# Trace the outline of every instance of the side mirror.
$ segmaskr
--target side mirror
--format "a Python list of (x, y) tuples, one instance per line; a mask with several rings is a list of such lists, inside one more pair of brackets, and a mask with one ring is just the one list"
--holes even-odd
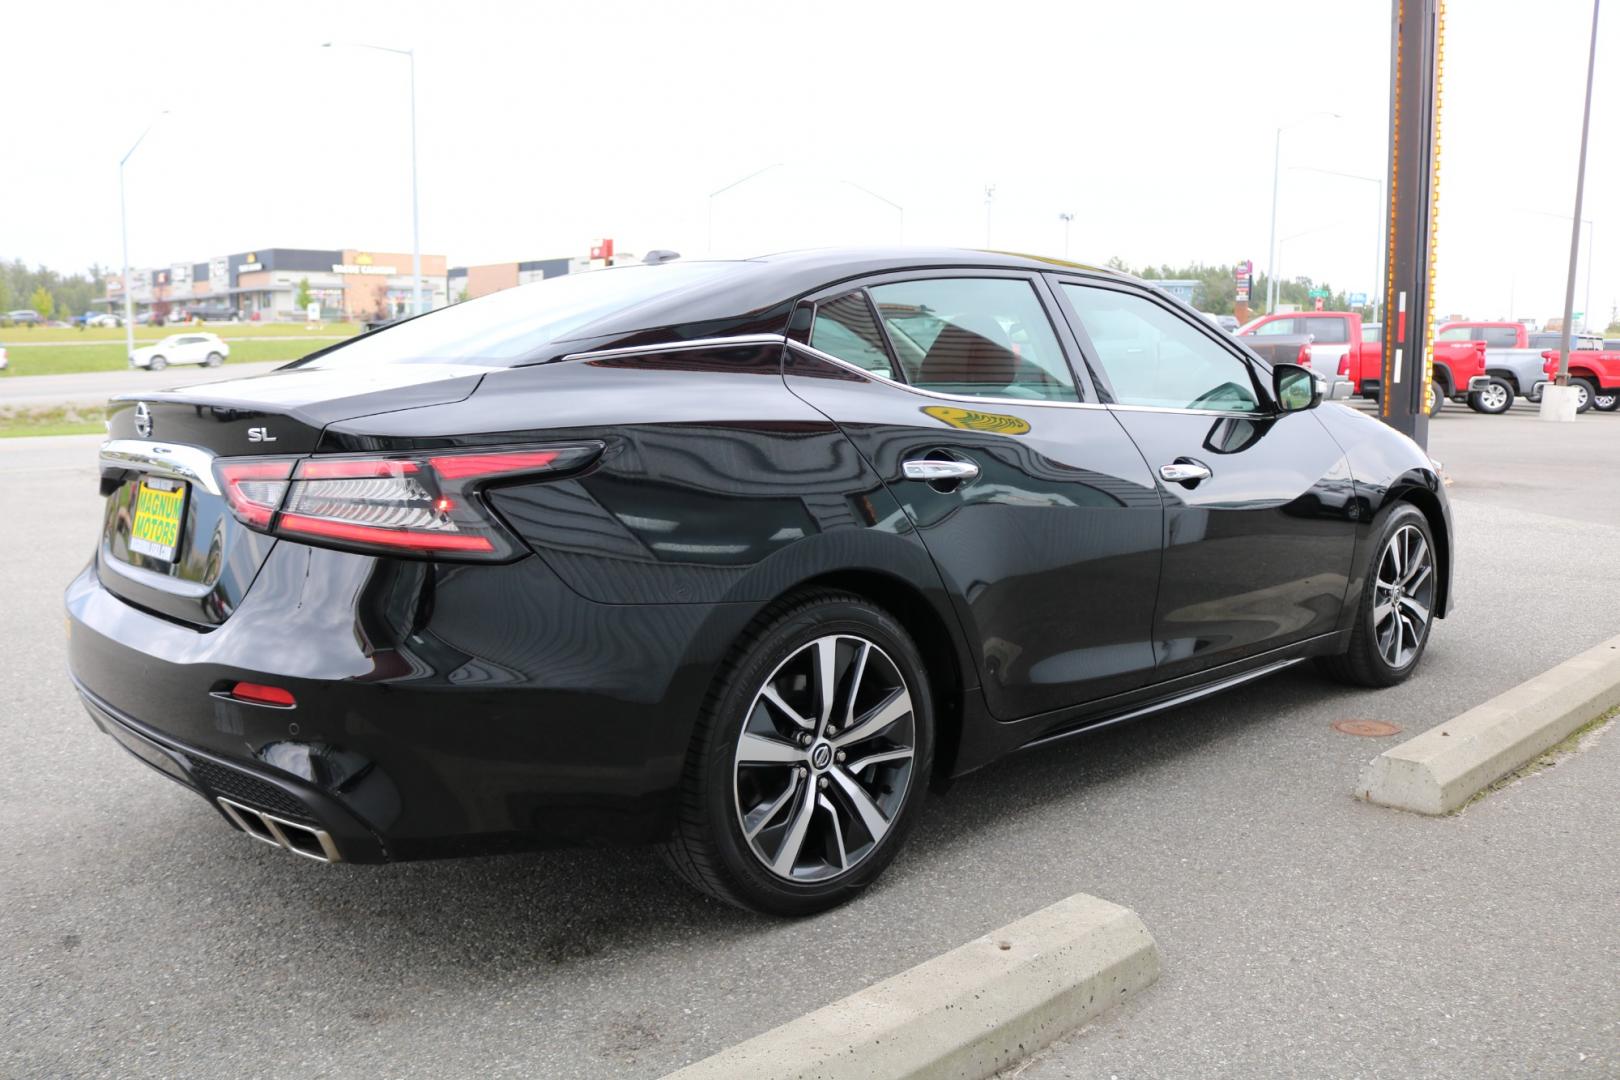
[(1302, 411), (1317, 407), (1322, 399), (1322, 389), (1311, 369), (1295, 364), (1279, 363), (1273, 366), (1273, 383), (1274, 397), (1281, 412)]

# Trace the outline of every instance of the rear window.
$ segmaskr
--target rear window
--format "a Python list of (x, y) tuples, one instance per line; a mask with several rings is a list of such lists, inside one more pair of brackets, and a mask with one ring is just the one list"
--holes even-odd
[(1340, 344), (1349, 342), (1348, 320), (1341, 317), (1326, 316), (1299, 320), (1304, 324), (1304, 332), (1314, 335), (1315, 342), (1319, 344)]
[[(635, 266), (561, 276), (513, 288), (444, 308), (381, 330), (365, 334), (314, 357), (288, 366), (318, 369), (410, 363), (461, 363), (491, 366), (518, 366), (554, 343), (583, 335), (580, 331), (610, 316), (623, 315), (633, 320), (632, 309), (688, 290), (695, 291), (722, 278), (747, 272), (747, 263), (696, 262), (649, 266)], [(648, 329), (652, 326), (623, 326), (619, 329)]]

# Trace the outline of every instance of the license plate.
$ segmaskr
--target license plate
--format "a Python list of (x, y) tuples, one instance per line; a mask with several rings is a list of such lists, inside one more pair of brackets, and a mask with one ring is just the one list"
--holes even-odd
[(141, 479), (129, 541), (129, 549), (133, 552), (164, 561), (174, 561), (180, 538), (186, 492), (186, 482), (160, 477)]

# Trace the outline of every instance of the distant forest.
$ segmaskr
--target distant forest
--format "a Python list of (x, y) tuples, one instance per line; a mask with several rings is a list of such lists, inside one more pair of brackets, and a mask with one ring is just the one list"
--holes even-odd
[(40, 266), (30, 270), (20, 258), (8, 262), (0, 261), (0, 312), (24, 309), (36, 310), (43, 318), (67, 320), (90, 311), (103, 310), (92, 306), (92, 301), (104, 295), (102, 280), (105, 270), (96, 265), (81, 273), (65, 274)]

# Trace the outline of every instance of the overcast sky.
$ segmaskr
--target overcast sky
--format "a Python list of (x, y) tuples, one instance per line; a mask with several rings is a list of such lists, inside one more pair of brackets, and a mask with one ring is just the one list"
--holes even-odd
[[(159, 265), (270, 246), (410, 250), (408, 70), (403, 56), (319, 44), (341, 38), (417, 50), (422, 245), (455, 265), (580, 254), (594, 237), (614, 236), (620, 250), (732, 255), (841, 243), (955, 244), (1063, 254), (1062, 212), (1073, 212), (1070, 254), (1089, 261), (1266, 263), (1274, 129), (1284, 123), (1279, 269), (1366, 291), (1374, 285), (1378, 185), (1310, 169), (1383, 177), (1386, 168), (1390, 4), (1385, 0), (1084, 2), (638, 3), (75, 3), (9, 7), (3, 72), (11, 109), (0, 155), (0, 254), (67, 269), (119, 263), (118, 160), (157, 113), (169, 109), (127, 166), (131, 264)], [(1545, 318), (1561, 312), (1590, 11), (1589, 0), (1453, 0), (1448, 9), (1438, 287), (1441, 312)], [(1600, 35), (1585, 216), (1596, 221), (1591, 306), (1605, 321), (1620, 292), (1620, 10), (1612, 8)], [(763, 167), (768, 171), (710, 200), (709, 194)], [(996, 186), (987, 229), (984, 187)], [(1584, 252), (1576, 309), (1586, 298)]]

